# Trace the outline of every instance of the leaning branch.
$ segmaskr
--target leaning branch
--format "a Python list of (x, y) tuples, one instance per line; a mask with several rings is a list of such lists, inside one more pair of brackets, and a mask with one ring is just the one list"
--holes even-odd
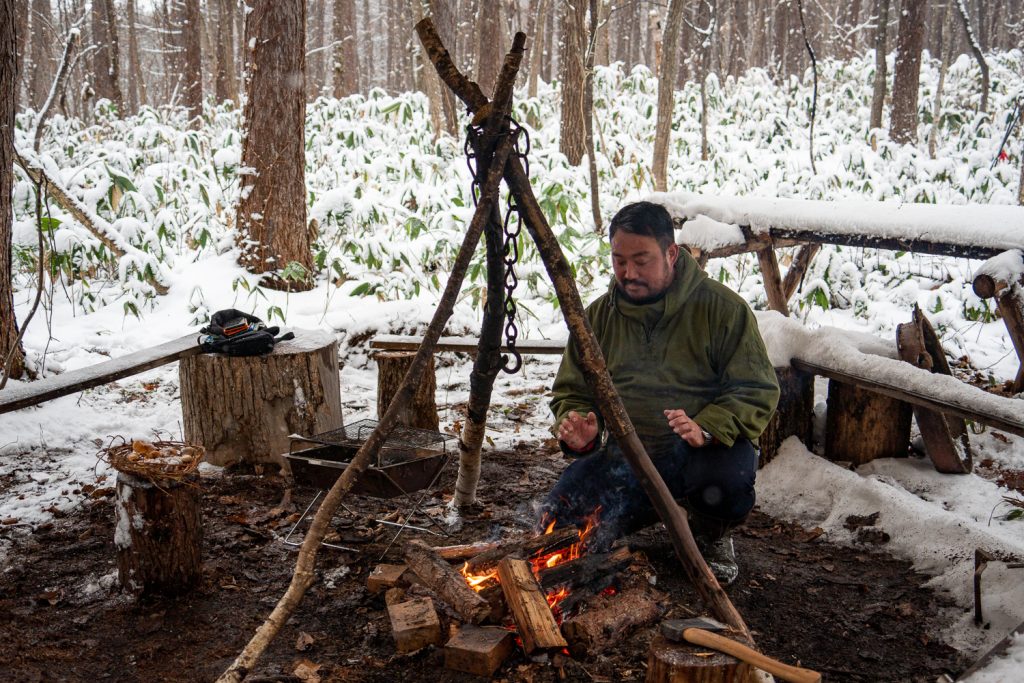
[[(143, 271), (143, 264), (153, 261), (153, 257), (133, 246), (116, 231), (112, 225), (91, 211), (83, 204), (69, 193), (59, 182), (37, 163), (29, 160), (19, 151), (15, 149), (15, 159), (36, 186), (42, 186), (51, 197), (77, 220), (113, 254), (119, 259), (129, 257), (136, 261), (139, 268)], [(144, 277), (154, 288), (159, 295), (167, 294), (168, 288), (156, 278), (156, 274)], [(151, 264), (154, 274), (156, 270), (155, 264)]]
[(73, 55), (78, 46), (80, 38), (80, 30), (76, 27), (69, 31), (57, 74), (46, 99), (36, 119), (33, 134), (33, 150), (38, 153), (45, 124), (51, 113), (55, 102), (62, 96), (73, 61)]

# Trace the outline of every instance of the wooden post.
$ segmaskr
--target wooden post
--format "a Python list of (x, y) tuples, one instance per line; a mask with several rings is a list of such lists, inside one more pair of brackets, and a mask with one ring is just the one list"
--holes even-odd
[(527, 561), (506, 558), (498, 564), (498, 572), (502, 590), (509, 608), (512, 611), (525, 652), (529, 655), (538, 649), (565, 648), (567, 644), (560, 631), (545, 597)]
[(848, 461), (856, 465), (864, 464), (880, 457), (904, 457), (908, 450), (912, 410), (910, 405), (878, 393), (830, 379), (827, 403), (828, 407), (826, 433), (825, 457), (833, 461)]
[(336, 340), (326, 332), (295, 330), (295, 339), (279, 343), (272, 353), (260, 356), (234, 357), (218, 354), (200, 354), (182, 359), (179, 369), (185, 441), (205, 446), (207, 461), (218, 466), (240, 461), (253, 463), (270, 462), (281, 464), (281, 454), (289, 451), (289, 434), (311, 435), (342, 427), (342, 417)]
[(729, 655), (697, 647), (687, 643), (678, 643), (670, 641), (661, 635), (657, 635), (652, 642), (649, 650), (646, 683), (751, 683), (758, 680), (756, 670), (749, 665)]
[(770, 308), (789, 317), (788, 301), (784, 294), (780, 271), (773, 245), (757, 250), (758, 258), (768, 302)]
[(201, 578), (201, 556), (202, 526), (198, 475), (192, 474), (183, 481), (164, 480), (153, 483), (120, 471), (117, 476), (115, 510), (115, 539), (119, 583), (124, 589), (137, 594), (179, 594), (192, 588)]
[(781, 391), (779, 402), (775, 413), (759, 439), (760, 453), (759, 467), (763, 467), (776, 456), (783, 440), (791, 436), (796, 436), (810, 449), (813, 444), (814, 375), (788, 367), (774, 368)]
[[(437, 431), (440, 424), (435, 400), (436, 384), (434, 361), (432, 355), (421, 377), (416, 391), (410, 404), (400, 411), (398, 420), (401, 425)], [(415, 357), (415, 352), (393, 351), (380, 351), (373, 354), (378, 366), (377, 399), (377, 412), (378, 418), (385, 413)]]
[[(984, 272), (987, 262), (981, 268), (973, 283), (974, 292), (981, 298), (995, 298), (997, 307), (1006, 327), (1019, 361), (1019, 368), (1012, 387), (1014, 393), (1024, 392), (1024, 278), (1016, 282), (1010, 282), (1004, 277)], [(991, 259), (993, 262), (998, 259), (1012, 262), (1023, 257), (1018, 250), (1016, 257), (1012, 253), (1005, 253)]]

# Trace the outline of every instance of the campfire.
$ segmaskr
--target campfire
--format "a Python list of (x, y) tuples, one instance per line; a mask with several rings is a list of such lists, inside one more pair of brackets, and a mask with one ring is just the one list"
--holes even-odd
[(597, 553), (587, 548), (600, 524), (600, 507), (589, 515), (580, 528), (558, 528), (558, 519), (544, 520), (544, 533), (511, 540), (432, 548), (416, 540), (405, 545), (405, 565), (381, 565), (371, 574), (367, 587), (376, 592), (384, 591), (398, 651), (410, 652), (430, 644), (442, 644), (442, 616), (458, 629), (445, 645), (446, 667), (489, 677), (518, 645), (527, 656), (554, 661), (566, 656), (583, 657), (623, 637), (636, 628), (653, 624), (662, 616), (665, 599), (651, 588), (647, 581), (635, 576), (619, 582), (619, 575), (637, 560), (627, 546)]

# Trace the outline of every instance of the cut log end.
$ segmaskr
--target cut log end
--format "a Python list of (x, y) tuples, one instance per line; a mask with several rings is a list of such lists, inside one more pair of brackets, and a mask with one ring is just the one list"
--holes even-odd
[(756, 669), (732, 656), (683, 643), (671, 642), (659, 634), (652, 642), (649, 650), (646, 683), (754, 683), (759, 680)]

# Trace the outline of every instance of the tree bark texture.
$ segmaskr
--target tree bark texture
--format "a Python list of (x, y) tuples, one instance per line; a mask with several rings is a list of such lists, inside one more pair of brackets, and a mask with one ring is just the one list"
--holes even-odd
[[(454, 50), (455, 42), (455, 22), (450, 3), (456, 0), (427, 0), (430, 14), (434, 19), (435, 24), (446, 43)], [(452, 136), (459, 136), (459, 118), (460, 112), (457, 108), (454, 95), (439, 82), (439, 87), (443, 109), (445, 130)], [(431, 76), (437, 76), (432, 68), (426, 67), (431, 72)]]
[(357, 93), (359, 85), (359, 54), (356, 27), (355, 0), (333, 0), (334, 13), (332, 30), (334, 43), (333, 53), (333, 91), (336, 99)]
[(937, 154), (938, 136), (940, 128), (942, 103), (946, 72), (953, 54), (951, 47), (952, 41), (951, 21), (954, 10), (948, 3), (943, 13), (944, 18), (939, 24), (936, 37), (937, 45), (937, 53), (940, 57), (939, 74), (932, 107), (932, 120), (928, 136), (928, 151), (930, 159), (935, 159)]
[(667, 166), (670, 146), (676, 76), (679, 59), (679, 42), (683, 24), (685, 5), (684, 0), (671, 0), (665, 23), (663, 43), (663, 55), (658, 83), (658, 103), (652, 167), (655, 190), (661, 192), (667, 191)]
[(584, 658), (616, 644), (636, 629), (654, 624), (663, 614), (666, 595), (654, 595), (649, 591), (635, 588), (617, 593), (611, 596), (598, 596), (588, 600), (587, 610), (563, 623), (561, 628), (573, 657)]
[(493, 89), (504, 56), (505, 28), (500, 21), (502, 14), (499, 10), (498, 3), (491, 1), (484, 1), (479, 3), (477, 10), (476, 34), (477, 40), (476, 82), (486, 89)]
[(873, 130), (882, 128), (882, 122), (884, 103), (887, 87), (887, 63), (886, 58), (887, 28), (890, 0), (876, 0), (875, 11), (877, 25), (875, 29), (874, 43), (875, 59), (875, 72), (874, 76), (869, 128)]
[[(270, 273), (264, 284), (282, 289), (305, 290), (312, 288), (312, 257), (306, 223), (306, 193), (304, 173), (305, 75), (304, 33), (305, 13), (303, 0), (247, 0), (246, 34), (247, 56), (247, 99), (244, 111), (245, 138), (243, 142), (242, 165), (256, 170), (242, 177), (238, 215), (243, 264), (251, 273)], [(280, 273), (292, 263), (298, 263), (305, 274), (286, 281)]]
[(562, 89), (561, 106), (560, 150), (566, 157), (569, 163), (574, 166), (579, 165), (586, 150), (585, 137), (584, 104), (584, 63), (587, 44), (586, 14), (587, 6), (584, 0), (573, 3), (564, 3), (560, 8), (562, 19), (562, 39), (560, 47), (561, 85)]
[[(585, 378), (610, 433), (623, 450), (624, 456), (668, 531), (679, 559), (698, 592), (719, 619), (736, 629), (752, 644), (752, 637), (742, 618), (703, 560), (689, 527), (685, 513), (675, 502), (664, 481), (645, 452), (611, 379), (599, 345), (589, 324), (569, 265), (538, 203), (521, 162), (513, 156), (505, 167), (505, 180), (519, 207), (528, 231), (533, 239), (554, 287), (572, 339), (580, 351)], [(458, 72), (428, 19), (417, 23), (417, 31), (442, 79), (474, 112), (489, 104), (481, 89)]]
[(890, 137), (898, 143), (907, 144), (916, 142), (918, 122), (918, 98), (924, 27), (927, 5), (926, 0), (905, 0), (902, 4), (897, 40), (897, 53), (895, 62), (890, 129)]
[(426, 586), (435, 592), (466, 621), (478, 625), (485, 620), (491, 612), (491, 607), (480, 595), (468, 585), (462, 575), (428, 546), (420, 541), (411, 541), (405, 545), (404, 556), (409, 567)]
[(221, 354), (199, 354), (181, 360), (179, 369), (185, 441), (205, 447), (207, 461), (219, 466), (239, 461), (254, 463), (268, 462), (281, 463), (281, 454), (289, 450), (289, 434), (312, 435), (342, 427), (342, 417), (336, 341), (324, 332), (296, 331), (296, 339), (279, 343), (272, 353), (262, 356), (232, 357)]
[(601, 214), (599, 178), (596, 156), (594, 133), (594, 65), (597, 35), (599, 24), (599, 0), (589, 0), (589, 25), (585, 64), (583, 92), (583, 115), (585, 130), (585, 148), (588, 159), (588, 167), (590, 186), (590, 198), (594, 229), (597, 234), (603, 233), (603, 219)]
[(12, 244), (13, 210), (11, 199), (13, 186), (15, 113), (17, 94), (18, 66), (15, 6), (14, 0), (0, 0), (0, 363), (11, 377), (21, 377), (24, 367), (24, 353), (18, 338), (18, 324), (14, 313), (12, 283)]
[(783, 441), (790, 436), (797, 436), (809, 450), (813, 444), (814, 376), (787, 366), (775, 369), (776, 375), (781, 391), (778, 407), (758, 441), (760, 450), (759, 467), (763, 467), (776, 456)]
[(184, 49), (185, 76), (184, 87), (184, 103), (189, 113), (190, 127), (197, 128), (202, 124), (202, 101), (203, 97), (202, 76), (201, 24), (200, 5), (199, 0), (185, 0), (185, 23), (182, 29), (184, 33)]
[(825, 454), (829, 460), (850, 462), (857, 466), (881, 457), (904, 457), (908, 452), (912, 411), (910, 404), (858, 387), (829, 380)]
[(119, 69), (119, 47), (112, 0), (94, 0), (92, 10), (92, 20), (93, 42), (100, 48), (93, 53), (95, 88), (97, 97), (109, 99), (117, 109), (118, 116), (125, 116), (124, 103), (118, 77)]
[(166, 480), (151, 482), (120, 471), (117, 475), (115, 509), (115, 540), (119, 585), (126, 590), (139, 595), (148, 594), (173, 595), (186, 592), (201, 580), (201, 552), (203, 532), (200, 499), (199, 476), (194, 474), (182, 481)]
[(235, 5), (234, 0), (217, 0), (218, 4), (217, 39), (216, 55), (217, 59), (215, 79), (215, 95), (217, 104), (228, 100), (237, 103), (238, 99), (238, 92), (234, 54), (234, 47), (235, 39), (233, 13)]
[(538, 0), (534, 24), (533, 38), (529, 45), (530, 57), (528, 79), (528, 97), (533, 98), (537, 96), (538, 86), (544, 49), (544, 39), (546, 31), (547, 17), (550, 0)]
[[(431, 358), (423, 373), (412, 401), (399, 413), (398, 423), (406, 426), (437, 431), (439, 427), (439, 419), (435, 400), (436, 386), (433, 358)], [(377, 412), (378, 418), (385, 414), (411, 365), (415, 357), (414, 353), (403, 351), (391, 351), (374, 353), (378, 369), (377, 398)]]

